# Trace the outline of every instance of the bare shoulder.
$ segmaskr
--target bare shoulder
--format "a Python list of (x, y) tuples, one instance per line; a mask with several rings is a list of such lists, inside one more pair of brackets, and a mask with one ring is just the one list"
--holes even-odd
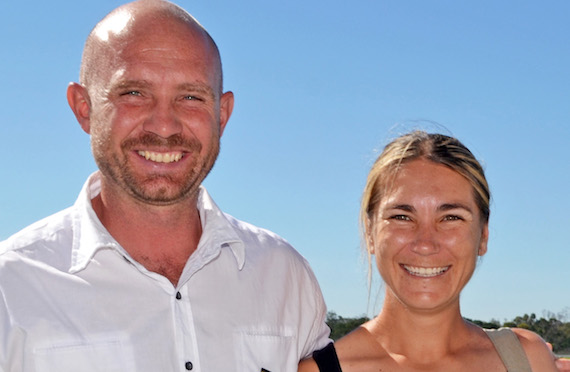
[(554, 356), (544, 340), (540, 336), (533, 332), (525, 329), (517, 328), (512, 328), (512, 331), (517, 335), (520, 342), (534, 371), (550, 371), (557, 372), (558, 370), (555, 364)]
[(378, 366), (382, 366), (388, 356), (387, 352), (381, 347), (376, 338), (370, 331), (365, 323), (344, 337), (335, 342), (336, 351), (343, 371), (350, 372), (356, 371), (361, 372), (374, 371), (378, 371)]
[(375, 340), (375, 339), (366, 327), (365, 323), (334, 343), (338, 355), (344, 359), (361, 356), (371, 351), (377, 351), (378, 345)]

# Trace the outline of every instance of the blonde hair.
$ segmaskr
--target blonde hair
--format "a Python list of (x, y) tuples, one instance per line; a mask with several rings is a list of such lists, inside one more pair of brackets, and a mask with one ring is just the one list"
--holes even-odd
[(418, 159), (424, 159), (446, 166), (460, 174), (467, 179), (473, 188), (475, 200), (479, 210), (482, 223), (488, 223), (490, 213), (490, 190), (482, 166), (469, 149), (462, 144), (458, 139), (441, 134), (432, 134), (416, 130), (397, 138), (388, 144), (374, 163), (368, 175), (361, 202), (360, 221), (362, 240), (368, 254), (369, 283), (371, 278), (371, 255), (370, 236), (378, 206), (391, 187), (399, 169), (405, 163)]

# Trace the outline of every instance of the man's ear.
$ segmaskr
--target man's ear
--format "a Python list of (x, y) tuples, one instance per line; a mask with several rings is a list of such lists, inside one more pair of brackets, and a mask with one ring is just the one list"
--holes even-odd
[(76, 118), (79, 123), (84, 131), (88, 134), (90, 134), (90, 108), (91, 104), (87, 89), (83, 86), (77, 83), (70, 83), (67, 89), (67, 97), (68, 103)]
[(221, 136), (230, 117), (232, 113), (234, 104), (234, 97), (233, 92), (229, 91), (222, 94), (220, 101), (220, 136)]

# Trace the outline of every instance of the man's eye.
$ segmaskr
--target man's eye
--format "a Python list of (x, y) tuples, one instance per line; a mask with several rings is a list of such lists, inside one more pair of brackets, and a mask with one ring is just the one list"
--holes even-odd
[(121, 94), (126, 96), (128, 95), (133, 96), (141, 96), (141, 93), (138, 91), (128, 91)]
[(193, 100), (202, 101), (202, 99), (200, 97), (192, 95), (188, 95), (183, 98), (186, 100)]

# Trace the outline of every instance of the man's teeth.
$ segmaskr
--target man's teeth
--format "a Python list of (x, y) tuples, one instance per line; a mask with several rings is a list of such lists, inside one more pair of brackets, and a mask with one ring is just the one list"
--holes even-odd
[(411, 274), (416, 276), (425, 277), (433, 277), (439, 275), (443, 273), (449, 269), (449, 266), (441, 267), (428, 267), (430, 268), (422, 267), (417, 267), (405, 265), (403, 265), (406, 270)]
[(146, 151), (140, 150), (142, 151), (138, 151), (138, 154), (146, 159), (154, 162), (165, 163), (177, 162), (183, 157), (183, 153), (162, 153)]

